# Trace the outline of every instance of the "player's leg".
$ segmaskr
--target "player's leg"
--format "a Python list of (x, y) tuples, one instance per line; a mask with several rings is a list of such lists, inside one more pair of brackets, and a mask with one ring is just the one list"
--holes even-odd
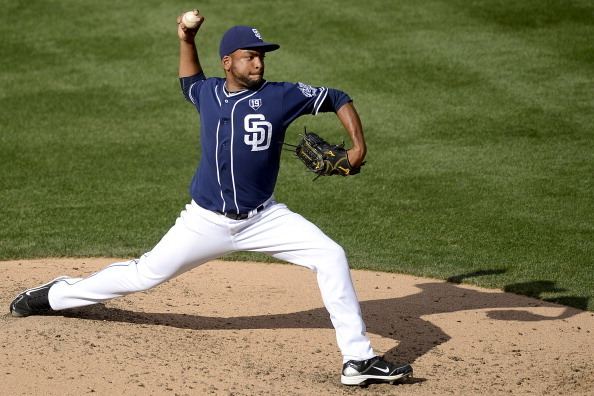
[(11, 305), (11, 312), (16, 316), (24, 316), (44, 313), (50, 310), (58, 310), (88, 305), (151, 288), (207, 261), (226, 253), (231, 247), (231, 242), (225, 225), (219, 222), (219, 216), (201, 208), (194, 204), (189, 204), (181, 213), (175, 224), (152, 250), (138, 259), (115, 263), (85, 278), (74, 278), (58, 279), (54, 282), (21, 293)]
[(365, 332), (365, 325), (362, 319), (359, 303), (352, 282), (346, 257), (342, 248), (328, 237), (316, 226), (301, 216), (289, 210), (282, 204), (275, 204), (258, 215), (261, 218), (246, 222), (245, 228), (236, 234), (234, 241), (238, 249), (266, 253), (283, 260), (309, 268), (315, 271), (324, 304), (328, 311), (336, 332), (338, 345), (346, 361), (354, 359), (361, 360), (369, 359), (375, 356)]
[(365, 334), (365, 328), (344, 250), (327, 236), (316, 226), (301, 216), (288, 210), (285, 205), (277, 204), (261, 213), (261, 218), (252, 224), (246, 223), (235, 239), (236, 246), (249, 250), (267, 253), (277, 258), (310, 268), (315, 271), (324, 304), (330, 314), (331, 320), (335, 328), (338, 345), (343, 355), (343, 365), (341, 373), (341, 382), (346, 385), (360, 385), (369, 380), (392, 382), (412, 374), (412, 367), (407, 364), (395, 365), (374, 354), (368, 338)]

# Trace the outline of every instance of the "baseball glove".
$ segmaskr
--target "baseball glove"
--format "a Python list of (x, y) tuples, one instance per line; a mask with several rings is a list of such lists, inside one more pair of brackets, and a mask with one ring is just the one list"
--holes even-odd
[(334, 145), (327, 142), (315, 133), (305, 131), (302, 139), (295, 148), (295, 152), (297, 156), (305, 165), (310, 170), (320, 176), (327, 176), (336, 175), (347, 176), (356, 174), (360, 172), (360, 167), (352, 167), (348, 160), (347, 151), (344, 147), (344, 143), (340, 145)]

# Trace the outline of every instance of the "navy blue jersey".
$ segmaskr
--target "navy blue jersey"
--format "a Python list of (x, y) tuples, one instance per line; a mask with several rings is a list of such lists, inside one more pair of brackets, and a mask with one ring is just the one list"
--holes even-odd
[(272, 196), (279, 170), (281, 152), (286, 130), (290, 123), (302, 115), (328, 111), (335, 111), (350, 100), (346, 94), (337, 90), (311, 86), (303, 83), (271, 82), (265, 81), (258, 89), (229, 93), (225, 88), (225, 80), (221, 78), (207, 78), (201, 74), (180, 79), (184, 96), (194, 104), (200, 115), (201, 159), (190, 188), (191, 197), (201, 206), (209, 210), (238, 213), (246, 213), (256, 208)]

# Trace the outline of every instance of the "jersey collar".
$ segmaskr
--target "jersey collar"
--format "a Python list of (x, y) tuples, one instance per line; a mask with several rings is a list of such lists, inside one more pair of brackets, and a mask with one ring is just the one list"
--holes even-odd
[(262, 84), (255, 90), (245, 89), (240, 91), (234, 92), (229, 92), (226, 87), (226, 80), (223, 84), (222, 91), (225, 96), (229, 98), (239, 96), (246, 93), (247, 92), (256, 92), (260, 90), (266, 85), (267, 81), (263, 80)]

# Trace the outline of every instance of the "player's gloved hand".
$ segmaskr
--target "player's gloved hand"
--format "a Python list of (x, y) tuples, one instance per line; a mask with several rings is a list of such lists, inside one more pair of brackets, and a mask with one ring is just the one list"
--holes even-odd
[(306, 131), (302, 139), (295, 148), (295, 152), (297, 156), (305, 165), (310, 170), (320, 176), (327, 176), (336, 175), (347, 176), (356, 174), (360, 172), (360, 166), (354, 167), (349, 161), (347, 152), (343, 144), (339, 145), (330, 144), (315, 133)]
[(363, 160), (365, 156), (365, 154), (363, 150), (352, 147), (352, 148), (348, 149), (347, 152), (348, 160), (352, 167), (359, 168), (364, 164)]

